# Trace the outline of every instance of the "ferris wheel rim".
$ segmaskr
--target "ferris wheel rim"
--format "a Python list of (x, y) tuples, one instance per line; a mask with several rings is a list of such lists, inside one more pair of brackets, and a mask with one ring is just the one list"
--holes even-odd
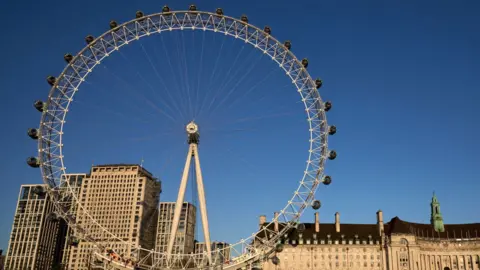
[[(307, 166), (299, 186), (296, 190), (292, 198), (287, 204), (273, 220), (265, 226), (244, 240), (224, 248), (225, 249), (256, 238), (261, 233), (273, 233), (267, 229), (276, 221), (280, 222), (281, 215), (283, 216), (286, 224), (280, 232), (276, 232), (275, 238), (279, 238), (284, 232), (293, 227), (295, 222), (299, 219), (304, 210), (313, 199), (317, 187), (320, 182), (319, 177), (323, 175), (324, 165), (326, 158), (328, 146), (328, 136), (325, 130), (316, 136), (313, 135), (313, 128), (309, 108), (306, 103), (305, 98), (295, 82), (294, 84), (301, 96), (306, 109), (309, 122), (310, 144)], [(284, 45), (274, 37), (254, 25), (229, 16), (216, 14), (211, 12), (199, 11), (187, 11), (171, 11), (167, 13), (161, 12), (134, 19), (121, 24), (116, 27), (105, 32), (88, 44), (74, 56), (70, 63), (68, 63), (50, 90), (47, 102), (47, 108), (54, 102), (53, 96), (58, 89), (58, 83), (65, 78), (68, 71), (78, 59), (81, 59), (84, 53), (92, 49), (94, 45), (101, 41), (107, 36), (121, 29), (133, 24), (136, 26), (140, 21), (147, 20), (157, 16), (176, 16), (180, 14), (197, 17), (203, 15), (220, 17), (225, 20), (229, 20), (236, 23), (255, 30), (264, 35), (268, 36), (268, 40), (273, 41), (280, 49)], [(313, 154), (313, 140), (321, 138), (321, 149), (318, 149), (320, 156), (318, 169), (316, 169), (317, 174), (308, 195), (304, 194), (303, 202), (294, 202), (299, 196), (302, 186), (310, 168)], [(60, 155), (57, 157), (60, 161), (61, 166), (60, 168), (62, 175), (66, 175), (66, 169), (64, 165), (63, 154), (63, 127), (69, 107), (78, 88), (84, 80), (92, 72), (89, 71), (82, 77), (75, 90), (69, 98), (61, 122), (59, 133), (59, 141), (58, 146)], [(40, 165), (44, 182), (49, 184), (48, 190), (52, 195), (52, 189), (57, 186), (52, 186), (45, 175), (45, 170), (51, 170), (52, 164), (48, 162), (51, 158), (51, 156), (46, 159), (49, 159), (46, 163), (40, 153)], [(206, 28), (186, 27), (179, 28), (172, 27), (167, 31), (175, 31), (188, 29), (219, 32), (233, 37), (228, 31), (222, 32), (220, 28), (215, 30)], [(136, 35), (134, 39), (127, 41), (114, 49), (117, 50), (133, 41), (154, 33), (160, 34), (164, 31), (159, 28), (158, 32), (147, 32), (141, 35)], [(39, 141), (39, 153), (45, 152), (46, 148), (42, 144), (47, 143), (50, 149), (52, 141), (46, 141), (42, 132)], [(292, 51), (283, 49), (284, 54), (294, 60), (295, 64), (301, 67), (301, 63)], [(323, 128), (328, 127), (324, 108), (322, 107), (318, 112), (317, 117), (323, 119)], [(301, 70), (305, 75), (309, 84), (314, 87), (314, 81), (306, 69)], [(313, 92), (317, 94), (315, 105), (324, 106), (321, 97), (317, 90), (313, 88)], [(48, 110), (42, 114), (40, 129), (45, 126)], [(280, 66), (293, 81), (292, 77), (282, 64), (272, 57), (272, 60), (280, 64)], [(101, 63), (110, 54), (106, 54), (95, 63), (93, 67)], [(234, 36), (235, 38), (239, 38), (259, 49), (257, 46), (241, 36)], [(57, 203), (55, 196), (53, 196), (56, 207), (62, 214), (62, 210)], [(115, 236), (107, 230), (100, 224), (95, 224), (111, 235)], [(74, 200), (78, 202), (77, 196), (73, 192), (70, 194), (75, 196)], [(252, 258), (260, 254), (253, 254), (247, 258)], [(93, 221), (95, 220), (86, 212), (87, 216)], [(289, 220), (286, 213), (292, 213)], [(126, 244), (133, 245), (132, 244), (117, 238)], [(80, 228), (82, 226), (74, 225)], [(264, 53), (268, 54), (264, 49)]]

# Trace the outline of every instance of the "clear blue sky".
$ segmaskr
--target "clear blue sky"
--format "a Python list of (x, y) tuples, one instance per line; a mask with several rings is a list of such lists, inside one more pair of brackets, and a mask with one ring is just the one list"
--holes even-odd
[[(332, 222), (334, 213), (340, 211), (342, 223), (375, 223), (375, 211), (383, 209), (386, 220), (396, 216), (408, 221), (429, 222), (429, 201), (434, 190), (440, 200), (445, 221), (449, 223), (479, 222), (478, 176), (480, 128), (478, 124), (480, 93), (478, 83), (480, 72), (480, 2), (476, 1), (411, 1), (272, 1), (203, 1), (197, 4), (199, 9), (212, 11), (222, 6), (226, 14), (236, 17), (246, 13), (252, 23), (261, 27), (269, 24), (278, 40), (292, 40), (294, 53), (300, 58), (309, 57), (311, 76), (323, 78), (322, 97), (333, 101), (334, 109), (328, 114), (330, 123), (338, 126), (338, 132), (329, 142), (339, 155), (336, 161), (328, 162), (326, 171), (333, 176), (332, 186), (320, 187), (318, 196), (324, 204), (320, 212), (321, 222)], [(146, 168), (162, 179), (165, 189), (160, 199), (167, 201), (175, 199), (186, 152), (183, 125), (192, 118), (176, 114), (167, 92), (185, 113), (199, 108), (182, 101), (189, 86), (209, 103), (217, 90), (221, 98), (234, 88), (234, 92), (223, 103), (219, 101), (196, 118), (201, 126), (201, 155), (213, 239), (232, 241), (248, 236), (256, 227), (258, 215), (267, 214), (269, 218), (287, 202), (301, 176), (307, 155), (307, 128), (297, 94), (271, 62), (249, 47), (218, 35), (185, 32), (145, 38), (109, 58), (88, 80), (78, 95), (67, 120), (65, 139), (66, 163), (69, 172), (87, 172), (91, 163), (138, 163), (144, 157)], [(111, 19), (121, 22), (134, 18), (136, 9), (151, 13), (160, 11), (165, 2), (151, 1), (1, 1), (0, 18), (3, 24), (1, 59), (1, 112), (5, 116), (0, 139), (3, 152), (0, 171), (3, 192), (0, 201), (0, 248), (6, 249), (20, 184), (41, 183), (39, 171), (26, 166), (25, 158), (36, 153), (36, 144), (26, 136), (26, 128), (38, 125), (39, 115), (32, 106), (33, 100), (46, 98), (48, 91), (45, 76), (59, 74), (64, 66), (63, 53), (76, 53), (83, 47), (86, 34), (99, 35), (106, 30)], [(186, 9), (191, 1), (171, 1), (172, 9)], [(302, 220), (313, 221), (313, 212), (308, 210)], [(180, 40), (186, 44), (186, 54), (176, 46)], [(168, 111), (175, 121), (170, 120), (158, 110)], [(221, 55), (215, 70), (216, 55)]]

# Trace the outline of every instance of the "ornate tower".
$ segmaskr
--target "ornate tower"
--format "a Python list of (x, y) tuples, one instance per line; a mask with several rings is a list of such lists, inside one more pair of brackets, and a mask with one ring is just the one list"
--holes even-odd
[(442, 215), (440, 211), (440, 204), (437, 199), (437, 198), (434, 192), (433, 195), (431, 203), (431, 223), (434, 228), (435, 232), (444, 232), (444, 226), (443, 219)]

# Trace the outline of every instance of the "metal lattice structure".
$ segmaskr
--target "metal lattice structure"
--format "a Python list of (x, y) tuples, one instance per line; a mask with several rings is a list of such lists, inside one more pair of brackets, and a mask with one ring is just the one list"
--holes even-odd
[[(72, 187), (61, 178), (67, 173), (62, 150), (63, 144), (63, 129), (66, 117), (75, 94), (91, 72), (107, 57), (124, 46), (143, 37), (168, 31), (187, 30), (211, 31), (244, 41), (268, 56), (279, 65), (295, 86), (305, 107), (310, 134), (310, 145), (306, 167), (298, 187), (293, 196), (272, 222), (278, 221), (286, 224), (280, 231), (271, 230), (272, 226), (264, 226), (257, 232), (235, 244), (228, 246), (231, 258), (218, 259), (215, 253), (220, 254), (222, 250), (212, 251), (213, 264), (208, 267), (220, 266), (226, 269), (235, 269), (267, 257), (272, 254), (281, 236), (296, 226), (303, 211), (312, 204), (317, 187), (321, 183), (330, 182), (330, 178), (324, 175), (324, 166), (327, 158), (333, 159), (334, 151), (328, 152), (327, 139), (332, 127), (327, 126), (326, 113), (331, 107), (331, 103), (322, 101), (318, 89), (321, 85), (321, 81), (312, 79), (306, 69), (308, 63), (299, 60), (290, 50), (290, 42), (281, 43), (270, 34), (270, 28), (261, 29), (249, 24), (245, 16), (240, 19), (224, 16), (222, 12), (213, 13), (195, 10), (181, 11), (165, 10), (161, 13), (138, 16), (134, 20), (118, 25), (111, 23), (111, 29), (95, 39), (90, 36), (86, 38), (88, 45), (75, 56), (64, 56), (68, 64), (58, 78), (49, 77), (48, 81), (52, 86), (47, 101), (37, 106), (42, 113), (38, 136), (39, 159), (32, 165), (40, 166), (44, 182), (50, 187), (48, 191), (56, 204), (59, 217), (64, 218), (83, 240), (95, 243), (95, 241), (84, 228), (84, 224), (77, 224), (73, 216), (71, 204), (76, 204), (82, 208)], [(198, 258), (198, 254), (172, 254), (168, 268), (173, 269), (204, 269), (204, 260)], [(109, 267), (115, 265), (124, 269), (132, 269), (136, 267), (143, 269), (153, 269), (157, 264), (152, 260), (154, 251), (144, 250), (140, 247), (135, 247), (137, 260), (128, 265), (115, 261), (111, 262)], [(97, 261), (109, 260), (109, 256), (104, 253), (105, 246), (98, 246), (96, 251)], [(103, 226), (92, 219), (90, 226)], [(167, 258), (166, 254), (156, 254), (156, 256)], [(111, 238), (122, 241), (110, 233)]]

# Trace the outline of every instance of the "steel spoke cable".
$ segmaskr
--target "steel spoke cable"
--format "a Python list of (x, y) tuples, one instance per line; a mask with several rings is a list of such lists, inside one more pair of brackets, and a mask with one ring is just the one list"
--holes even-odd
[(193, 112), (191, 95), (190, 92), (190, 79), (188, 69), (188, 62), (187, 60), (188, 56), (185, 48), (185, 44), (184, 31), (180, 31), (181, 33), (181, 37), (182, 41), (181, 43), (183, 51), (183, 56), (182, 60), (184, 61), (185, 67), (185, 80), (187, 93), (189, 109), (189, 115), (191, 118), (189, 119), (193, 119), (194, 112)]
[[(184, 96), (182, 94), (182, 85), (183, 87), (182, 80), (182, 75), (173, 67), (171, 58), (170, 57), (170, 53), (168, 52), (162, 35), (160, 35), (162, 43), (162, 47), (166, 58), (169, 65), (170, 69), (169, 69), (175, 82), (176, 88), (174, 92), (178, 94), (179, 98), (179, 108), (182, 112), (182, 114), (183, 114), (185, 106), (184, 102), (185, 100)], [(179, 75), (178, 82), (177, 81), (177, 74)], [(178, 46), (177, 48), (177, 55), (178, 53)], [(185, 120), (187, 119), (186, 117)]]
[[(177, 93), (180, 88), (180, 87), (177, 81), (177, 75), (175, 71), (174, 73), (174, 69), (171, 62), (170, 57), (167, 51), (164, 40), (163, 39), (163, 35), (160, 36), (160, 37), (163, 50), (169, 66), (169, 70), (171, 75), (172, 76), (174, 85), (174, 89), (173, 93)], [(154, 53), (157, 58), (158, 62), (162, 62), (157, 49), (157, 46), (154, 46)], [(181, 104), (180, 102), (182, 99), (180, 94), (177, 95), (180, 96), (179, 106), (176, 106), (181, 113), (182, 117), (185, 119), (187, 118), (183, 115), (183, 111), (180, 108)], [(176, 100), (173, 98), (172, 96), (172, 100)], [(159, 74), (161, 77), (160, 73)]]
[(263, 53), (248, 70), (244, 74), (236, 84), (231, 89), (227, 94), (221, 101), (221, 102), (214, 107), (210, 113), (212, 113), (216, 111), (219, 107), (227, 101), (231, 94), (232, 95), (238, 87), (239, 85), (246, 76), (248, 76), (262, 58), (263, 57)]
[[(251, 64), (250, 58), (255, 54), (250, 51), (247, 56), (247, 57), (243, 58), (243, 62), (240, 64), (236, 64), (245, 47), (244, 43), (242, 47), (239, 51), (234, 61), (230, 66), (228, 73), (227, 71), (228, 76), (224, 76), (224, 78), (217, 89), (217, 93), (220, 89), (221, 90), (233, 80), (238, 77), (238, 73), (245, 69), (244, 64)], [(231, 72), (234, 67), (236, 71), (234, 71), (232, 76), (230, 76)]]
[(136, 93), (136, 96), (144, 99), (145, 102), (153, 108), (153, 109), (162, 114), (175, 123), (177, 123), (173, 117), (159, 108), (154, 104), (147, 98), (142, 94), (135, 92), (135, 90), (133, 90), (131, 85), (123, 79), (117, 75), (112, 71), (111, 71), (104, 65), (102, 66), (113, 76), (118, 80), (121, 81), (123, 86), (129, 89), (134, 93)]
[(216, 90), (214, 96), (211, 100), (209, 105), (207, 109), (209, 112), (212, 106), (220, 95), (225, 90), (226, 92), (227, 87), (230, 83), (236, 79), (237, 79), (237, 82), (243, 80), (241, 79), (245, 76), (239, 77), (238, 75), (239, 73), (247, 68), (242, 65), (245, 63), (253, 68), (252, 61), (249, 59), (256, 54), (252, 53), (254, 51), (250, 51), (250, 52), (247, 57), (243, 59), (243, 63), (237, 66), (236, 72), (231, 76), (227, 77), (227, 82)]
[(105, 112), (113, 115), (118, 116), (122, 118), (130, 118), (133, 120), (146, 124), (150, 124), (151, 122), (152, 121), (147, 121), (144, 119), (132, 116), (131, 114), (124, 114), (120, 112), (109, 109), (108, 108), (104, 106), (100, 106), (90, 101), (85, 103), (79, 100), (76, 99), (72, 101), (72, 102), (81, 106), (88, 106), (92, 107), (96, 109), (104, 110)]
[[(143, 45), (143, 44), (140, 43), (142, 50), (143, 51), (145, 56), (150, 64), (150, 65), (154, 71), (157, 77), (163, 86), (169, 98), (172, 102), (172, 106), (174, 106), (177, 111), (178, 112), (183, 116), (182, 112), (177, 105), (175, 100), (170, 94), (170, 92), (164, 81), (162, 77), (159, 73), (156, 67), (152, 61), (146, 50)], [(149, 86), (156, 95), (158, 91), (154, 91), (153, 87)], [(163, 103), (170, 108), (173, 112), (173, 109), (167, 104)], [(159, 99), (163, 101), (164, 100), (160, 97)]]
[[(153, 91), (151, 92), (155, 92), (152, 85), (148, 82), (147, 82), (143, 76), (139, 76), (142, 81)], [(153, 101), (149, 100), (147, 100), (147, 103), (151, 104), (152, 107), (153, 105), (156, 110), (161, 110)], [(172, 112), (175, 116), (175, 111), (173, 111), (171, 107), (166, 104), (166, 103), (162, 101), (163, 106), (164, 105), (171, 110), (172, 110)], [(171, 118), (176, 120), (177, 119), (173, 116), (169, 114)], [(139, 75), (139, 73), (136, 74)], [(165, 113), (167, 113), (166, 110)]]
[[(124, 100), (121, 100), (124, 106), (132, 108), (133, 109), (138, 112), (140, 116), (142, 114), (146, 114), (149, 116), (153, 116), (153, 114), (147, 114), (145, 110), (141, 110), (141, 109), (135, 106), (130, 102), (124, 102)], [(98, 83), (94, 83), (87, 81), (84, 82), (84, 83), (96, 89), (106, 93), (107, 92), (104, 88), (99, 86)], [(117, 95), (109, 93), (107, 94), (111, 97), (116, 97), (119, 95)], [(142, 121), (146, 121), (147, 123), (151, 122), (145, 119)], [(78, 99), (75, 99), (73, 100), (78, 102)], [(104, 108), (103, 106), (99, 106), (103, 109)], [(121, 112), (117, 112), (115, 113), (119, 113)], [(111, 110), (114, 112), (116, 111)], [(115, 101), (118, 102), (118, 101), (119, 100)]]
[(272, 114), (256, 116), (250, 116), (246, 117), (238, 118), (234, 120), (230, 120), (227, 122), (219, 123), (222, 124), (232, 124), (246, 122), (259, 120), (268, 119), (286, 116), (290, 116), (293, 115), (298, 114), (298, 110), (294, 110), (296, 111), (281, 112)]
[[(202, 111), (205, 102), (208, 96), (211, 91), (212, 82), (215, 75), (218, 64), (218, 59), (219, 61), (224, 45), (225, 41), (227, 37), (226, 34), (223, 39), (219, 50), (216, 58), (212, 72), (208, 81), (207, 91), (203, 99), (200, 111)], [(216, 35), (213, 35), (214, 43)], [(200, 117), (200, 112), (199, 115)]]
[(206, 131), (210, 131), (223, 132), (237, 132), (246, 131), (257, 130), (255, 129), (238, 128), (227, 130), (223, 128), (207, 128), (202, 130)]
[[(148, 104), (155, 110), (160, 113), (175, 121), (175, 118), (169, 114), (165, 111), (161, 109), (157, 106), (149, 99), (143, 94), (139, 93), (132, 88), (131, 84), (129, 88), (133, 91), (132, 92), (143, 98), (146, 102)], [(155, 92), (155, 91), (151, 85), (146, 80), (138, 70), (137, 68), (134, 72), (134, 73), (138, 75), (142, 81), (143, 81), (150, 87), (153, 92)], [(135, 66), (132, 62), (125, 54), (120, 51), (119, 52), (120, 54), (129, 64), (130, 69), (133, 69), (133, 66)], [(122, 78), (109, 69), (104, 65), (105, 68), (114, 76), (121, 81), (122, 81), (126, 84), (130, 84), (127, 82)]]
[[(233, 62), (230, 66), (224, 79), (221, 84), (224, 85), (226, 81), (227, 81), (229, 77), (233, 67), (235, 67), (237, 62), (245, 47), (245, 45), (243, 45), (241, 49), (238, 51), (236, 56)], [(202, 104), (201, 109), (199, 113), (199, 115), (202, 113), (203, 103)], [(215, 96), (218, 91), (218, 88), (214, 95)], [(207, 97), (205, 95), (204, 101), (205, 101)]]
[(277, 71), (277, 68), (272, 68), (272, 70), (265, 76), (249, 89), (248, 90), (244, 92), (244, 94), (231, 102), (227, 109), (230, 109), (234, 104), (240, 100), (241, 100), (247, 96), (260, 85), (266, 81), (272, 74)]
[[(205, 31), (203, 31), (202, 34), (202, 42), (200, 58), (197, 75), (197, 89), (195, 103), (199, 110), (201, 109), (199, 105), (200, 105), (199, 95), (200, 89), (201, 80), (202, 76), (203, 60), (204, 53), (205, 37)], [(195, 111), (194, 119), (201, 113), (199, 112), (201, 111), (197, 112), (197, 108)]]
[(184, 61), (182, 56), (184, 56), (180, 51), (178, 44), (180, 44), (180, 41), (178, 35), (175, 35), (175, 40), (177, 45), (175, 46), (176, 56), (176, 63), (178, 63), (177, 67), (177, 71), (180, 76), (180, 85), (181, 85), (180, 89), (178, 89), (182, 94), (182, 104), (183, 108), (182, 108), (185, 112), (187, 116), (187, 118), (189, 117), (189, 113), (188, 108), (189, 110), (188, 98), (186, 84), (185, 68), (183, 66)]
[[(266, 98), (270, 96), (272, 94), (264, 93), (260, 98), (256, 99), (249, 100), (249, 101), (248, 105), (253, 106), (251, 105), (256, 105), (256, 103), (258, 103), (262, 101)], [(275, 89), (282, 89), (291, 86), (291, 84), (288, 84), (281, 87)], [(304, 103), (300, 100), (298, 101), (294, 102), (296, 103)], [(233, 107), (232, 105), (231, 107)]]
[(230, 153), (229, 158), (234, 157), (236, 156), (240, 161), (252, 169), (254, 169), (252, 170), (246, 169), (248, 170), (242, 170), (244, 171), (252, 177), (252, 179), (256, 179), (258, 176), (253, 173), (254, 170), (257, 169), (259, 169), (247, 160), (238, 154), (238, 151), (234, 151), (230, 148), (226, 148), (226, 152), (228, 152)]

